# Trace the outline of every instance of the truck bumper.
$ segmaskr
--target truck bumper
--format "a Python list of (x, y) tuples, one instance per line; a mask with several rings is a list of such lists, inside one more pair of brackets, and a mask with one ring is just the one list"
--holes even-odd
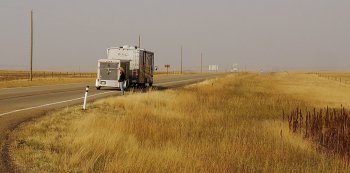
[(96, 79), (95, 86), (98, 87), (118, 87), (119, 89), (119, 82), (116, 80), (106, 80)]

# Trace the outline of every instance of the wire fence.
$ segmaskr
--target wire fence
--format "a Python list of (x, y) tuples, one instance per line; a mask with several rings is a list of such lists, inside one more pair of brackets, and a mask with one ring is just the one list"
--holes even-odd
[[(33, 78), (94, 78), (96, 77), (96, 73), (88, 73), (70, 72), (33, 72), (32, 75)], [(19, 79), (29, 79), (30, 77), (30, 73), (28, 72), (1, 72), (0, 70), (0, 81), (21, 80)]]
[(311, 73), (317, 75), (319, 77), (334, 81), (345, 84), (350, 84), (350, 74), (345, 74), (347, 75), (342, 74), (338, 74), (322, 73)]

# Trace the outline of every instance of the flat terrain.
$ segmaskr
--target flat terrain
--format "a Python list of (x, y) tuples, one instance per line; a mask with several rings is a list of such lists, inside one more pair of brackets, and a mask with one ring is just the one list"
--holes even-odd
[(30, 86), (53, 85), (57, 84), (74, 83), (79, 83), (84, 82), (93, 81), (96, 76), (96, 73), (87, 73), (65, 72), (58, 72), (38, 71), (34, 71), (33, 74), (33, 81), (29, 81), (29, 71), (12, 71), (0, 70), (0, 88), (26, 87)]
[(122, 97), (114, 97), (100, 100), (90, 105), (90, 109), (82, 112), (80, 107), (70, 107), (20, 125), (10, 136), (10, 156), (16, 168), (25, 172), (349, 172), (348, 161), (335, 154), (317, 151), (313, 142), (305, 139), (300, 135), (291, 133), (288, 127), (288, 122), (283, 121), (282, 112), (289, 112), (298, 108), (306, 109), (321, 108), (325, 106), (338, 107), (342, 104), (348, 108), (350, 104), (350, 85), (320, 77), (315, 74), (289, 73), (274, 73), (270, 74), (249, 74), (231, 75), (182, 88), (162, 91), (153, 91), (145, 93), (135, 93)]
[[(119, 90), (108, 88), (97, 90), (94, 87), (94, 81), (90, 79), (90, 82), (77, 83), (73, 84), (50, 85), (29, 87), (11, 88), (0, 89), (0, 140), (1, 146), (5, 145), (7, 134), (19, 124), (32, 118), (44, 115), (49, 111), (68, 107), (75, 104), (81, 104), (85, 89), (87, 85), (91, 86), (89, 93), (89, 102), (100, 98), (118, 95), (120, 95)], [(162, 89), (181, 86), (217, 76), (217, 74), (205, 74), (203, 75), (197, 74), (187, 75), (166, 76), (156, 77), (155, 82), (156, 88)], [(0, 172), (4, 172), (5, 166), (9, 163), (6, 159), (8, 152), (5, 147), (1, 147)]]
[(317, 76), (321, 77), (331, 80), (337, 81), (341, 83), (346, 83), (350, 84), (350, 73), (348, 72), (322, 72), (317, 74), (319, 75)]
[(27, 87), (38, 86), (57, 85), (62, 84), (81, 83), (94, 83), (92, 82), (96, 79), (94, 78), (34, 78), (33, 81), (29, 81), (28, 79), (12, 80), (6, 81), (0, 81), (0, 89), (5, 88), (10, 88)]

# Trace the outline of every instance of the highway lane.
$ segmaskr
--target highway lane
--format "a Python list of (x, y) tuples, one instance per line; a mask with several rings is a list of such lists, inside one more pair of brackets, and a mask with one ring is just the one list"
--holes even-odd
[[(53, 111), (74, 105), (82, 104), (86, 85), (90, 86), (88, 101), (89, 104), (94, 100), (111, 96), (120, 95), (120, 91), (113, 88), (103, 88), (100, 90), (96, 90), (93, 83), (77, 83), (75, 84), (67, 84), (59, 85), (41, 86), (17, 88), (0, 89), (0, 150), (1, 154), (0, 161), (0, 172), (7, 172), (10, 161), (7, 160), (8, 148), (2, 146), (6, 145), (7, 134), (22, 122), (31, 120), (33, 118), (39, 117), (44, 115), (48, 112)], [(195, 74), (191, 75), (165, 76), (155, 77), (154, 86), (163, 89), (177, 87), (205, 80), (205, 79), (214, 78), (223, 74)]]

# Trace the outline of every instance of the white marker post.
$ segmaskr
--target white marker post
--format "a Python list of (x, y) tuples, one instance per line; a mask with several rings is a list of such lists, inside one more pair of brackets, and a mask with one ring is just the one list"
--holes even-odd
[(89, 88), (89, 86), (86, 87), (85, 95), (84, 99), (83, 110), (86, 110), (86, 105), (87, 99)]

